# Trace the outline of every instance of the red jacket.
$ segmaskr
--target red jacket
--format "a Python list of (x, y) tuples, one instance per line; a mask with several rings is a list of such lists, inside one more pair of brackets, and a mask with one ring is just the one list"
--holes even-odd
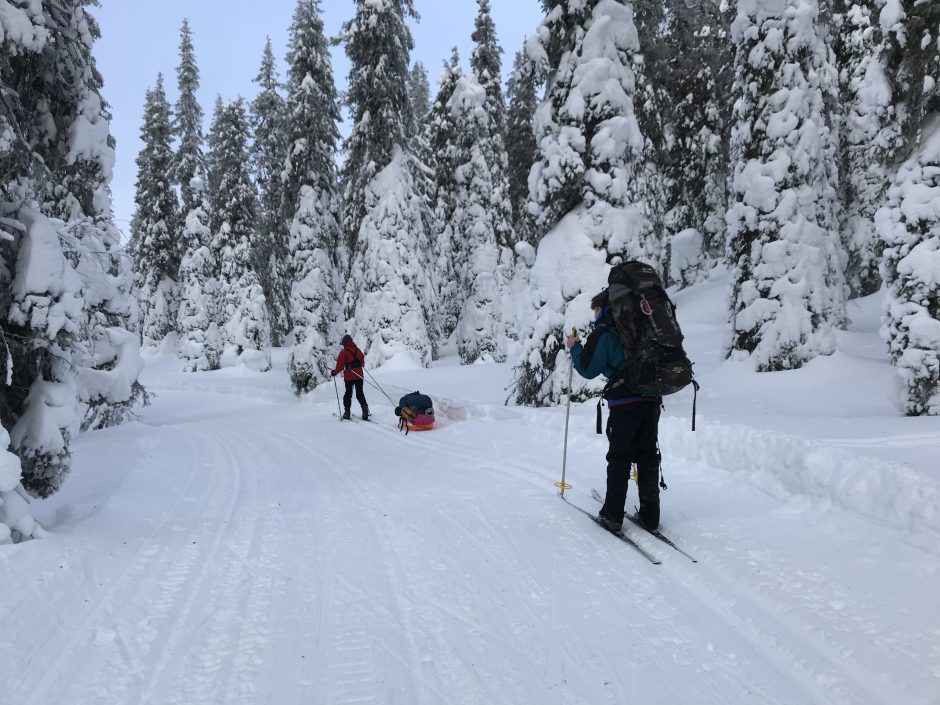
[(335, 375), (343, 371), (343, 377), (346, 382), (355, 381), (364, 379), (364, 360), (365, 356), (353, 341), (346, 344), (340, 352), (337, 358), (337, 363), (333, 373)]

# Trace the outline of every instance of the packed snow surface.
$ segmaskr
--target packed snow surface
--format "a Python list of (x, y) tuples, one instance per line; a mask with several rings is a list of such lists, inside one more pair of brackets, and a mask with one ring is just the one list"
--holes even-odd
[[(157, 396), (136, 423), (83, 435), (74, 444), (74, 470), (61, 492), (32, 506), (48, 536), (0, 549), (3, 598), (0, 603), (0, 703), (83, 704), (509, 704), (929, 705), (940, 692), (940, 475), (940, 419), (898, 417), (889, 399), (892, 371), (877, 335), (880, 296), (852, 305), (850, 330), (839, 334), (839, 350), (794, 372), (758, 375), (745, 364), (723, 361), (729, 333), (722, 304), (727, 280), (695, 286), (675, 298), (700, 381), (698, 431), (690, 431), (691, 394), (668, 399), (661, 435), (664, 457), (663, 530), (697, 558), (697, 564), (628, 526), (628, 532), (663, 561), (656, 567), (558, 499), (565, 407), (538, 410), (504, 406), (512, 371), (509, 365), (458, 366), (451, 355), (428, 369), (375, 370), (375, 377), (393, 400), (415, 388), (433, 397), (439, 418), (436, 431), (399, 435), (388, 398), (366, 386), (376, 424), (338, 422), (332, 382), (300, 402), (290, 393), (285, 351), (275, 351), (273, 371), (261, 373), (239, 368), (183, 375), (172, 357), (151, 357), (142, 379)], [(594, 512), (591, 487), (604, 491), (604, 438), (594, 434), (594, 405), (572, 407), (567, 477), (570, 501)]]

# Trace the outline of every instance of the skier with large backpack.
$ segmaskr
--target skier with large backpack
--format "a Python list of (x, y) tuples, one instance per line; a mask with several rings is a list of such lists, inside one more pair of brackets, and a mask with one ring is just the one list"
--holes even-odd
[(346, 334), (341, 341), (343, 347), (338, 355), (335, 369), (330, 373), (334, 377), (342, 372), (345, 384), (345, 392), (343, 397), (344, 413), (342, 418), (350, 421), (352, 395), (354, 390), (362, 411), (362, 418), (367, 421), (370, 415), (368, 405), (364, 393), (364, 369), (365, 355), (356, 345), (350, 335)]
[[(682, 348), (682, 335), (675, 317), (675, 307), (666, 293), (660, 278), (653, 268), (641, 262), (629, 261), (615, 266), (610, 272), (607, 288), (593, 298), (591, 304), (595, 317), (594, 328), (583, 347), (576, 333), (566, 339), (574, 368), (583, 378), (592, 379), (604, 374), (608, 381), (602, 394), (610, 410), (606, 427), (609, 449), (607, 455), (607, 493), (598, 517), (601, 526), (616, 532), (622, 529), (631, 464), (636, 463), (639, 509), (635, 518), (650, 531), (657, 530), (660, 520), (661, 457), (658, 445), (658, 427), (663, 397), (694, 383), (691, 364)], [(598, 406), (598, 434), (601, 430), (600, 400)]]

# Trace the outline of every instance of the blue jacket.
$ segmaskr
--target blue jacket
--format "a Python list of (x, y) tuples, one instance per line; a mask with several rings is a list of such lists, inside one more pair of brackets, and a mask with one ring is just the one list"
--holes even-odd
[(624, 364), (624, 357), (619, 338), (616, 333), (605, 328), (595, 328), (588, 340), (588, 350), (579, 342), (571, 348), (571, 354), (574, 367), (578, 374), (587, 379), (593, 379), (603, 374), (608, 380), (616, 376), (616, 371)]
[[(616, 378), (618, 370), (623, 366), (625, 359), (619, 336), (604, 323), (608, 314), (606, 309), (595, 322), (595, 327), (584, 345), (578, 343), (570, 349), (574, 368), (583, 378), (590, 379), (603, 375), (609, 380)], [(655, 398), (638, 396), (622, 383), (606, 391), (604, 397), (612, 407), (637, 401), (655, 400)]]

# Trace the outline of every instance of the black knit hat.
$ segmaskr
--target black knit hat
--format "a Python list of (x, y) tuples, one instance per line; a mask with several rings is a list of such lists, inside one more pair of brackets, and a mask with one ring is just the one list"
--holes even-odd
[(344, 345), (354, 342), (352, 338), (349, 334), (345, 334), (342, 338), (341, 340), (341, 344)]

